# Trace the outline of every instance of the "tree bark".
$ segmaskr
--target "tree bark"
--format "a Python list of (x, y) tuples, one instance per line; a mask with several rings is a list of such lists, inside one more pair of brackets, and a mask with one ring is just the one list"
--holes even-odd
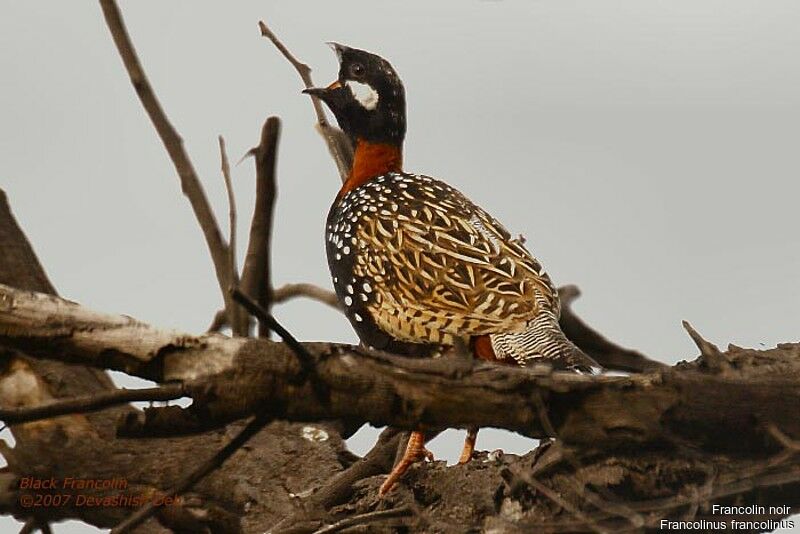
[[(169, 489), (192, 466), (213, 455), (243, 424), (239, 423), (191, 437), (142, 440), (116, 438), (117, 419), (136, 412), (130, 407), (117, 407), (86, 415), (73, 415), (10, 426), (16, 442), (14, 449), (4, 444), (1, 451), (9, 464), (9, 471), (0, 474), (0, 511), (24, 520), (35, 516), (44, 523), (69, 518), (79, 519), (99, 527), (113, 527), (131, 513), (131, 506), (73, 506), (24, 508), (20, 503), (25, 490), (18, 490), (20, 477), (48, 478), (121, 479), (129, 484), (126, 490), (58, 490), (74, 496), (156, 495)], [(290, 493), (299, 494), (322, 483), (352, 462), (337, 431), (326, 427), (326, 441), (310, 441), (304, 425), (275, 422), (251, 440), (248, 448), (239, 450), (224, 470), (217, 471), (185, 497), (185, 506), (166, 507), (158, 520), (178, 530), (188, 525), (205, 526), (215, 532), (258, 531), (296, 508), (298, 502)], [(0, 408), (5, 409), (38, 405), (58, 399), (111, 391), (114, 386), (106, 373), (97, 369), (48, 359), (32, 358), (0, 342)], [(23, 233), (14, 220), (4, 193), (0, 191), (0, 283), (31, 291), (54, 294), (54, 290)], [(285, 470), (299, 457), (314, 464), (314, 470)], [(140, 532), (168, 532), (157, 521), (150, 521), (140, 528)], [(66, 359), (72, 359), (69, 354), (59, 354)]]
[[(94, 395), (107, 403), (112, 383), (100, 369), (114, 369), (167, 384), (193, 398), (190, 408), (150, 408), (142, 412), (125, 405), (89, 414), (73, 414), (11, 425), (17, 445), (1, 449), (11, 469), (1, 475), (0, 510), (37, 523), (75, 517), (100, 527), (114, 526), (131, 512), (130, 506), (22, 508), (20, 498), (37, 492), (18, 488), (19, 477), (125, 479), (125, 494), (153, 496), (168, 490), (193, 466), (214, 455), (242, 425), (238, 421), (266, 407), (276, 420), (176, 505), (162, 508), (157, 518), (139, 528), (149, 533), (167, 526), (175, 531), (262, 532), (276, 524), (275, 533), (333, 531), (350, 526), (372, 532), (390, 532), (400, 527), (424, 532), (462, 532), (474, 528), (495, 532), (605, 532), (658, 530), (661, 519), (677, 521), (763, 521), (748, 531), (772, 530), (775, 522), (800, 508), (800, 344), (786, 344), (764, 351), (735, 348), (722, 353), (689, 328), (702, 353), (695, 361), (630, 376), (585, 376), (480, 364), (446, 356), (435, 360), (408, 359), (330, 343), (304, 344), (314, 358), (314, 373), (306, 376), (295, 354), (283, 344), (264, 339), (229, 338), (218, 334), (194, 335), (155, 328), (123, 316), (93, 312), (56, 296), (4, 202), (0, 202), (0, 257), (0, 343), (4, 365), (0, 377), (0, 414), (80, 395)], [(522, 457), (482, 451), (468, 465), (449, 467), (440, 462), (415, 466), (383, 501), (376, 496), (393, 440), (375, 449), (373, 459), (355, 464), (335, 427), (318, 422), (324, 418), (436, 430), (446, 427), (497, 426), (544, 439), (544, 445)], [(716, 512), (711, 506), (735, 503), (764, 505), (763, 513), (746, 516)], [(633, 368), (650, 365), (642, 355), (611, 350)], [(78, 491), (100, 497), (122, 493), (118, 490)], [(354, 475), (332, 476), (352, 466)], [(117, 431), (140, 438), (116, 437)]]

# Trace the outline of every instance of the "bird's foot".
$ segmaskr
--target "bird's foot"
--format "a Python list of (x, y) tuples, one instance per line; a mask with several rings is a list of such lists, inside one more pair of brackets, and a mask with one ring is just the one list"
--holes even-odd
[(462, 451), (461, 455), (458, 462), (461, 465), (468, 463), (472, 458), (474, 452), (478, 429), (474, 427), (467, 428), (467, 434)]
[(432, 452), (425, 448), (425, 438), (423, 433), (419, 432), (411, 432), (406, 450), (401, 460), (395, 466), (379, 489), (379, 496), (382, 497), (388, 493), (396, 483), (405, 473), (411, 465), (426, 458), (429, 462), (434, 460), (434, 456)]

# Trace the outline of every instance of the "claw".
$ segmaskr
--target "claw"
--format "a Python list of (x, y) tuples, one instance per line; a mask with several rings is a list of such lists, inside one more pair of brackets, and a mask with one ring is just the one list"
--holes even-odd
[(388, 493), (396, 483), (405, 473), (412, 464), (425, 459), (433, 461), (434, 457), (431, 451), (425, 448), (425, 435), (421, 432), (412, 432), (409, 439), (403, 458), (398, 462), (379, 489), (379, 496), (382, 497)]

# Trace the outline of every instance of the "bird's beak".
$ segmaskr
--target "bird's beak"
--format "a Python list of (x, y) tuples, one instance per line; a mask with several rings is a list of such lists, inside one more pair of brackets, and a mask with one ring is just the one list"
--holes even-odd
[[(305, 94), (317, 97), (324, 101), (336, 90), (342, 88), (342, 85), (338, 79), (325, 88), (309, 88), (302, 91)], [(339, 62), (341, 63), (343, 55), (351, 47), (333, 42), (329, 42), (325, 44), (328, 44), (336, 54)]]
[(308, 88), (302, 91), (302, 93), (318, 97), (324, 101), (331, 93), (337, 89), (341, 88), (342, 86), (339, 80), (336, 80), (328, 86), (324, 88)]
[(350, 47), (338, 43), (332, 42), (327, 42), (326, 44), (331, 47), (334, 52), (336, 53), (338, 61), (341, 63), (343, 54), (348, 50), (350, 50)]

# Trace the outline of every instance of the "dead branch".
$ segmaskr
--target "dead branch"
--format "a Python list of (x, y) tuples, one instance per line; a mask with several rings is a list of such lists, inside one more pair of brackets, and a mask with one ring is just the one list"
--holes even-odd
[[(270, 312), (272, 301), (271, 262), (271, 245), (274, 208), (277, 188), (276, 173), (277, 152), (280, 133), (280, 120), (276, 117), (269, 117), (263, 126), (259, 145), (251, 151), (254, 157), (256, 166), (256, 192), (255, 205), (251, 225), (247, 253), (242, 273), (242, 291), (267, 311)], [(269, 337), (269, 328), (259, 325), (259, 337)]]
[[(166, 493), (165, 497), (175, 497), (183, 494), (212, 472), (222, 466), (225, 461), (244, 445), (256, 434), (262, 430), (271, 420), (270, 416), (262, 413), (258, 415), (250, 422), (229, 442), (213, 456), (195, 468), (187, 475), (172, 489)], [(152, 499), (148, 504), (140, 508), (112, 529), (111, 534), (123, 534), (129, 532), (156, 513), (158, 508)]]
[(23, 233), (13, 216), (5, 192), (0, 188), (0, 244), (2, 244), (2, 261), (0, 261), (0, 283), (50, 294), (56, 294), (55, 289), (44, 270), (30, 243)]
[(794, 440), (789, 437), (777, 427), (772, 424), (767, 425), (767, 429), (771, 436), (777, 440), (784, 448), (793, 453), (800, 453), (800, 441)]
[(414, 513), (408, 508), (404, 507), (394, 508), (395, 509), (376, 511), (357, 515), (341, 520), (333, 524), (324, 527), (317, 530), (314, 534), (329, 534), (347, 529), (352, 527), (374, 523), (380, 521), (412, 515)]
[(224, 309), (222, 310), (217, 310), (213, 318), (211, 323), (208, 327), (206, 331), (209, 333), (218, 333), (222, 331), (228, 324), (227, 317)]
[[(235, 317), (235, 309), (227, 290), (233, 285), (233, 273), (230, 269), (228, 245), (224, 241), (212, 209), (191, 161), (184, 148), (182, 139), (167, 117), (158, 100), (139, 60), (115, 0), (100, 0), (106, 22), (136, 93), (163, 143), (172, 161), (179, 176), (183, 193), (188, 198), (206, 241), (210, 253), (229, 318)], [(234, 318), (230, 323), (236, 323)]]
[(259, 322), (264, 324), (270, 329), (275, 331), (292, 351), (296, 354), (303, 371), (303, 378), (312, 375), (315, 371), (314, 367), (315, 363), (314, 358), (305, 347), (296, 340), (293, 335), (289, 332), (272, 316), (261, 306), (250, 299), (235, 287), (232, 292), (234, 300), (243, 305), (250, 314), (258, 318)]
[[(66, 415), (39, 421), (12, 425), (15, 447), (3, 445), (0, 449), (9, 465), (0, 476), (0, 513), (11, 514), (24, 521), (31, 516), (31, 509), (20, 508), (20, 499), (23, 494), (36, 495), (35, 491), (19, 489), (18, 476), (62, 479), (75, 476), (96, 479), (123, 478), (128, 481), (130, 492), (137, 495), (161, 494), (176, 484), (184, 474), (184, 466), (193, 464), (196, 458), (210, 457), (229, 440), (219, 431), (176, 439), (171, 438), (152, 441), (121, 439), (115, 437), (115, 426), (119, 417), (132, 412), (131, 407), (119, 406), (83, 415)], [(275, 522), (282, 510), (292, 510), (292, 498), (284, 492), (286, 487), (297, 491), (326, 479), (343, 469), (338, 456), (344, 453), (343, 440), (328, 426), (325, 442), (311, 442), (304, 438), (302, 431), (305, 426), (275, 422), (256, 436), (236, 456), (236, 460), (199, 483), (187, 498), (188, 507), (177, 506), (159, 510), (158, 520), (179, 531), (191, 528), (230, 532), (259, 530), (258, 526)], [(40, 405), (49, 402), (107, 392), (113, 386), (104, 371), (52, 360), (35, 359), (3, 346), (0, 341), (0, 406), (7, 409)], [(12, 216), (4, 194), (0, 193), (0, 282), (24, 289), (55, 293), (33, 251)], [(81, 520), (102, 528), (111, 528), (131, 512), (129, 507), (99, 507), (63, 506), (37, 510), (37, 517), (44, 521), (60, 521), (68, 518)], [(280, 467), (293, 459), (294, 454), (309, 460), (314, 468), (286, 472)], [(82, 491), (80, 495), (91, 498), (104, 498), (115, 494), (106, 490)], [(249, 513), (243, 514), (251, 495), (258, 495), (260, 504), (250, 507)], [(153, 520), (142, 527), (148, 531), (161, 531)], [(161, 355), (151, 354), (156, 360), (171, 351), (165, 346)], [(238, 430), (241, 424), (230, 425), (230, 431)], [(264, 454), (269, 454), (271, 462), (264, 463)], [(248, 478), (257, 471), (258, 479)]]
[[(126, 317), (99, 314), (58, 298), (0, 286), (0, 342), (33, 355), (52, 357), (65, 353), (79, 362), (162, 380), (182, 380), (195, 403), (180, 412), (197, 420), (199, 428), (210, 428), (256, 413), (263, 405), (270, 405), (273, 416), (293, 420), (346, 419), (405, 428), (453, 428), (471, 426), (506, 428), (537, 439), (548, 435), (536, 408), (540, 396), (555, 432), (566, 443), (611, 449), (622, 444), (678, 443), (684, 439), (703, 446), (735, 450), (760, 450), (764, 448), (764, 424), (773, 423), (789, 436), (800, 436), (800, 421), (792, 414), (773, 409), (775, 405), (800, 406), (797, 364), (789, 356), (796, 348), (775, 349), (783, 372), (742, 376), (710, 374), (680, 368), (626, 377), (578, 375), (483, 364), (454, 372), (454, 358), (422, 359), (396, 357), (336, 344), (307, 344), (303, 347), (314, 361), (312, 373), (287, 345), (266, 340), (230, 338), (217, 335), (194, 336), (155, 329)], [(319, 403), (314, 388), (322, 385), (330, 401)], [(742, 412), (736, 403), (746, 403), (750, 409)], [(158, 413), (159, 408), (150, 408), (145, 413)]]
[(303, 297), (318, 301), (336, 309), (340, 311), (342, 310), (341, 306), (334, 292), (309, 283), (293, 283), (286, 284), (277, 289), (273, 293), (273, 303), (283, 303), (298, 297)]
[(580, 290), (572, 284), (559, 288), (559, 295), (561, 302), (560, 326), (567, 337), (580, 348), (606, 369), (638, 373), (658, 370), (667, 367), (662, 363), (651, 359), (636, 351), (625, 348), (613, 343), (590, 327), (572, 311), (572, 302), (580, 296)]
[(56, 401), (52, 401), (45, 404), (15, 408), (0, 408), (0, 420), (10, 425), (45, 419), (68, 414), (84, 413), (100, 410), (112, 406), (140, 401), (167, 401), (182, 398), (185, 394), (182, 384), (168, 384), (160, 387), (141, 389), (120, 389)]
[[(341, 131), (331, 125), (327, 119), (320, 100), (315, 96), (310, 96), (317, 119), (317, 129), (321, 134), (336, 165), (343, 183), (347, 178), (353, 159), (351, 144)], [(284, 57), (294, 68), (298, 73), (306, 89), (314, 87), (310, 67), (296, 58), (263, 21), (259, 21), (259, 26), (262, 36), (268, 38)]]
[[(218, 138), (220, 151), (221, 169), (226, 189), (229, 209), (229, 238), (228, 243), (230, 282), (230, 286), (235, 288), (239, 283), (239, 279), (237, 261), (237, 231), (236, 227), (237, 223), (237, 213), (235, 197), (230, 171), (230, 166), (226, 150), (224, 138), (220, 135)], [(233, 321), (231, 325), (231, 330), (234, 336), (249, 336), (249, 320), (242, 310), (235, 305), (232, 310), (233, 316)]]
[[(534, 528), (543, 532), (570, 530), (621, 531), (657, 526), (658, 517), (698, 517), (710, 503), (743, 500), (800, 506), (800, 461), (798, 457), (800, 390), (800, 345), (783, 345), (769, 352), (731, 348), (724, 354), (687, 327), (703, 355), (696, 361), (669, 368), (606, 340), (572, 314), (566, 294), (561, 327), (603, 366), (642, 373), (632, 377), (588, 377), (487, 365), (464, 365), (457, 357), (418, 361), (337, 344), (299, 344), (284, 331), (286, 343), (164, 331), (121, 316), (96, 313), (55, 297), (0, 287), (0, 402), (10, 417), (31, 417), (13, 427), (17, 447), (0, 446), (10, 465), (0, 476), (0, 511), (26, 518), (30, 529), (68, 516), (124, 530), (157, 510), (144, 508), (119, 524), (127, 509), (58, 509), (33, 517), (19, 506), (20, 489), (14, 474), (129, 476), (138, 492), (177, 495), (195, 489), (193, 505), (176, 512), (158, 510), (159, 521), (176, 531), (259, 531), (296, 507), (296, 496), (318, 487), (297, 520), (315, 518), (290, 532), (335, 531), (358, 526), (384, 532), (394, 526), (378, 523), (402, 513), (403, 527), (416, 531), (464, 530), (467, 525), (506, 531)], [(396, 436), (393, 432), (362, 461), (353, 463), (335, 431), (301, 428), (276, 421), (257, 437), (258, 430), (273, 418), (302, 421), (338, 419), (411, 427), (499, 426), (531, 436), (557, 435), (569, 461), (551, 463), (532, 478), (524, 473), (536, 470), (537, 453), (522, 458), (481, 454), (469, 465), (446, 469), (440, 461), (413, 468), (398, 489), (376, 507), (377, 475)], [(100, 0), (107, 22), (136, 90), (169, 153), (203, 230), (209, 225), (224, 248), (224, 242), (181, 141), (161, 109), (142, 70), (114, 0)], [(93, 410), (121, 402), (127, 393), (102, 393), (111, 384), (101, 372), (61, 364), (57, 359), (126, 372), (164, 382), (193, 398), (190, 408), (111, 409), (84, 417), (73, 410)], [(206, 235), (231, 323), (238, 321), (227, 288), (235, 286), (236, 270), (228, 249), (216, 247)], [(328, 124), (322, 112), (319, 127), (343, 177), (348, 167), (349, 140)], [(170, 441), (113, 439), (108, 422), (110, 413), (127, 413), (126, 423), (139, 427), (141, 435), (170, 435)], [(12, 279), (31, 265), (18, 262), (25, 252), (18, 234), (7, 249), (0, 201), (0, 245), (14, 256), (10, 261), (0, 254), (0, 276), (11, 265)], [(259, 414), (230, 441), (218, 432), (175, 440), (178, 420), (192, 433), (214, 428)], [(250, 304), (264, 324), (272, 324), (269, 289)], [(262, 22), (262, 31), (311, 84), (308, 67), (297, 61)], [(26, 289), (53, 292), (42, 272), (20, 285)], [(212, 450), (215, 455), (187, 476), (179, 466)], [(502, 469), (521, 474), (516, 489), (502, 484)], [(241, 495), (232, 495), (256, 471), (260, 480)], [(242, 445), (252, 437), (257, 454), (251, 461)], [(227, 258), (228, 280), (221, 276), (217, 257)], [(217, 468), (237, 449), (241, 454), (222, 471)], [(630, 524), (630, 511), (647, 518), (646, 524)], [(269, 223), (266, 236), (250, 242), (268, 248)], [(253, 503), (262, 505), (260, 515), (247, 512)], [(199, 187), (199, 201), (186, 191)], [(615, 499), (588, 498), (596, 492)]]
[(534, 478), (520, 471), (508, 468), (501, 472), (508, 483), (513, 485), (516, 479), (520, 479), (522, 483), (532, 488), (543, 495), (557, 505), (568, 512), (588, 527), (588, 529), (599, 534), (605, 534), (608, 532), (589, 519), (577, 508), (564, 499), (554, 491)]
[[(508, 384), (509, 375), (492, 373), (513, 369), (476, 368), (471, 375), (448, 382), (449, 367), (446, 360), (415, 361), (397, 358), (383, 361), (376, 355), (328, 345), (311, 345), (319, 374), (340, 391), (332, 398), (332, 405), (352, 404), (354, 395), (361, 398), (366, 390), (386, 391), (395, 398), (388, 410), (403, 406), (417, 414), (414, 423), (426, 418), (430, 404), (441, 404), (432, 391), (451, 396), (460, 413), (473, 412), (470, 401), (485, 405), (485, 397), (471, 389), (468, 400), (453, 384), (475, 385), (473, 381), (483, 376), (488, 393), (503, 399), (503, 411), (518, 414), (536, 414), (535, 408), (507, 403), (521, 392), (540, 389), (553, 426), (566, 443), (581, 444), (591, 454), (602, 452), (599, 461), (584, 461), (581, 470), (602, 469), (605, 461), (632, 475), (645, 468), (651, 460), (669, 480), (687, 476), (697, 461), (676, 457), (672, 463), (657, 451), (672, 441), (689, 440), (697, 447), (752, 455), (751, 465), (763, 464), (774, 471), (748, 470), (726, 457), (708, 456), (710, 465), (730, 466), (737, 478), (718, 477), (727, 489), (715, 499), (733, 495), (750, 495), (772, 487), (795, 488), (795, 475), (783, 476), (792, 464), (783, 453), (781, 463), (759, 461), (758, 456), (781, 447), (779, 440), (765, 441), (764, 424), (773, 425), (792, 441), (800, 435), (795, 416), (780, 412), (796, 413), (798, 345), (784, 345), (772, 351), (734, 351), (726, 356), (738, 362), (736, 373), (749, 366), (747, 374), (718, 376), (694, 372), (692, 365), (636, 377), (599, 377), (609, 383), (578, 385), (557, 375), (538, 375), (535, 384), (526, 379)], [(240, 340), (214, 336), (196, 338), (178, 333), (167, 335), (131, 319), (93, 313), (60, 299), (3, 288), (0, 299), (0, 343), (21, 346), (29, 331), (35, 334), (26, 341), (42, 356), (59, 357), (76, 348), (72, 361), (93, 361), (96, 365), (129, 366), (148, 376), (181, 376), (196, 403), (214, 408), (206, 412), (212, 419), (222, 414), (207, 400), (222, 391), (242, 392), (246, 409), (253, 392), (278, 388), (284, 375), (287, 383), (301, 371), (295, 356), (283, 345), (263, 340)], [(409, 476), (450, 477), (460, 503), (469, 499), (458, 470), (444, 470), (433, 463)], [(298, 417), (305, 408), (285, 402), (288, 396), (270, 396), (249, 406), (284, 405), (282, 417)], [(663, 513), (674, 517), (682, 502), (692, 505), (697, 499), (694, 495), (677, 500)], [(546, 480), (565, 496), (575, 489), (573, 485), (558, 486), (558, 469), (549, 471), (557, 478)], [(292, 386), (291, 399), (311, 397), (307, 384)], [(210, 356), (228, 344), (238, 348), (228, 360)], [(282, 375), (257, 364), (276, 360), (285, 367)], [(408, 384), (386, 382), (380, 368), (396, 379), (408, 375)], [(238, 389), (241, 382), (254, 374), (261, 377), (252, 386)], [(248, 343), (264, 344), (265, 354), (251, 347), (238, 354)], [(31, 306), (44, 306), (41, 319), (36, 319)], [(428, 487), (442, 487), (429, 478), (417, 482)], [(788, 497), (771, 497), (775, 503), (793, 503)], [(534, 525), (546, 524), (531, 510)], [(653, 442), (642, 438), (647, 432), (658, 435)], [(103, 319), (99, 325), (85, 322), (88, 317)], [(127, 330), (131, 337), (127, 342), (117, 336)], [(342, 388), (349, 390), (347, 401), (340, 398)], [(624, 456), (634, 442), (635, 456)], [(216, 386), (217, 374), (229, 378)], [(581, 501), (577, 501), (583, 513), (591, 512)], [(191, 388), (191, 376), (197, 377), (197, 389)], [(374, 400), (365, 396), (364, 405), (371, 406)], [(413, 384), (429, 384), (414, 392)], [(485, 486), (476, 483), (469, 486), (477, 491)], [(131, 351), (137, 343), (148, 348)], [(746, 414), (737, 407), (747, 404)], [(221, 402), (234, 402), (230, 395)], [(633, 498), (623, 491), (620, 498)], [(326, 416), (316, 411), (313, 418)], [(615, 513), (604, 510), (605, 518)], [(444, 500), (438, 508), (450, 506)], [(475, 460), (476, 470), (482, 461)]]
[(710, 369), (714, 371), (719, 372), (729, 369), (729, 365), (717, 346), (707, 341), (693, 328), (689, 322), (684, 320), (682, 325), (698, 348), (701, 352), (702, 358), (702, 362)]
[(229, 209), (229, 234), (228, 245), (230, 258), (229, 263), (231, 273), (235, 274), (239, 272), (238, 270), (236, 256), (236, 238), (237, 214), (235, 196), (230, 171), (230, 166), (226, 150), (225, 141), (223, 136), (219, 134), (218, 139), (220, 152), (221, 170), (226, 190)]
[(19, 532), (19, 534), (29, 534), (34, 532), (38, 530), (43, 534), (52, 534), (52, 530), (48, 522), (42, 522), (34, 517), (27, 520)]
[[(302, 503), (302, 508), (296, 513), (284, 518), (268, 530), (272, 534), (297, 534), (298, 530), (310, 532), (321, 527), (324, 520), (330, 517), (327, 511), (351, 498), (355, 492), (355, 486), (358, 481), (377, 475), (388, 473), (394, 465), (397, 449), (405, 446), (408, 434), (390, 427), (383, 430), (373, 448), (363, 457), (346, 469), (329, 480)], [(440, 431), (429, 431), (428, 435), (431, 440), (438, 435)]]

